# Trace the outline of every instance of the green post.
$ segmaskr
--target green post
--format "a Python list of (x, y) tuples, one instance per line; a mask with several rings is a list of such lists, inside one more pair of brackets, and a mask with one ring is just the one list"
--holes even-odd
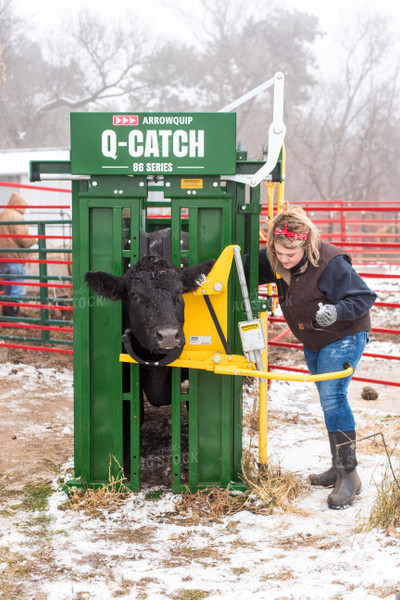
[[(39, 237), (45, 235), (45, 224), (39, 223), (38, 228), (38, 254), (39, 260), (47, 260), (46, 245), (46, 239)], [(40, 302), (43, 306), (48, 304), (48, 289), (42, 285), (40, 288)], [(47, 264), (44, 262), (39, 264), (39, 269), (40, 281), (47, 281)], [(41, 321), (46, 325), (48, 324), (49, 314), (48, 309), (41, 308)], [(49, 330), (41, 330), (41, 338), (42, 342), (47, 342), (50, 338)]]

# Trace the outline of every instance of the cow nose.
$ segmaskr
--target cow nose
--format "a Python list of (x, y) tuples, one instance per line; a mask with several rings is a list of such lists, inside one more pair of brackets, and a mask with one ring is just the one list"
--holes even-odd
[(179, 329), (170, 327), (172, 328), (168, 328), (158, 329), (156, 332), (157, 341), (159, 349), (169, 349), (177, 347), (179, 344)]

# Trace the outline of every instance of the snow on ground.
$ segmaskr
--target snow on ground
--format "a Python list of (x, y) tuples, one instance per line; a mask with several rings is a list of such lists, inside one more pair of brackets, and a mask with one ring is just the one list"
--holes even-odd
[[(59, 509), (67, 497), (55, 480), (46, 515), (19, 512), (17, 520), (4, 513), (0, 514), (0, 576), (4, 576), (0, 598), (18, 598), (42, 600), (108, 600), (114, 598), (142, 600), (196, 600), (201, 598), (224, 600), (235, 598), (262, 600), (400, 600), (400, 537), (394, 533), (389, 535), (379, 531), (357, 532), (357, 528), (369, 513), (385, 468), (385, 456), (381, 453), (363, 451), (359, 456), (359, 471), (364, 489), (351, 507), (341, 511), (332, 511), (326, 504), (327, 490), (309, 487), (295, 503), (308, 512), (305, 516), (278, 511), (267, 517), (244, 511), (217, 520), (196, 522), (174, 511), (176, 496), (165, 489), (160, 499), (149, 499), (144, 491), (130, 496), (128, 500), (114, 511), (101, 510), (95, 517), (76, 511)], [(273, 381), (269, 393), (270, 425), (268, 451), (272, 461), (279, 461), (283, 469), (293, 471), (304, 479), (310, 471), (326, 468), (329, 464), (328, 445), (314, 384)], [(72, 394), (72, 379), (64, 372), (21, 366), (28, 372), (31, 381), (49, 379), (64, 394)], [(372, 409), (356, 407), (357, 422), (365, 423), (373, 415), (374, 428), (384, 429), (390, 420), (386, 411), (378, 411), (371, 402)], [(252, 411), (254, 396), (247, 394), (244, 400), (245, 411)], [(257, 436), (246, 433), (245, 444), (257, 446)], [(30, 385), (19, 371), (21, 386), (28, 395)], [(11, 396), (8, 401), (19, 410), (18, 396)], [(71, 471), (72, 460), (63, 466), (63, 472)], [(392, 417), (396, 420), (400, 411), (394, 410)], [(11, 569), (10, 565), (14, 556), (16, 565)], [(7, 587), (11, 576), (13, 581), (12, 588)]]

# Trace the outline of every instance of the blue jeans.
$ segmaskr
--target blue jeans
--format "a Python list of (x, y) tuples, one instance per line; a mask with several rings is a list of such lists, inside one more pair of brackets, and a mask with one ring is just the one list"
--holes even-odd
[[(347, 362), (355, 369), (369, 340), (368, 332), (361, 332), (343, 338), (324, 347), (318, 351), (311, 351), (304, 345), (305, 359), (309, 370), (312, 375), (343, 370), (343, 364)], [(355, 420), (347, 398), (348, 387), (353, 374), (345, 378), (316, 382), (317, 387), (326, 425), (328, 432), (349, 431), (355, 431)]]
[[(19, 263), (2, 263), (2, 270), (3, 274), (16, 275), (15, 280), (19, 281), (23, 281), (23, 278), (26, 274), (25, 268), (23, 264)], [(10, 283), (4, 284), (4, 296), (12, 296), (19, 297), (14, 300), (19, 301), (25, 294), (25, 286), (21, 285), (12, 285), (12, 279), (6, 279)]]

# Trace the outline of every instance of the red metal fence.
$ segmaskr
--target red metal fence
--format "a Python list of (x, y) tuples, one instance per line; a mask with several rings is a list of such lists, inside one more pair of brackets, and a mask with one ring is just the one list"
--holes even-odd
[[(19, 317), (1, 317), (0, 322), (0, 347), (72, 354), (72, 313), (73, 309), (72, 286), (72, 237), (71, 220), (55, 218), (63, 211), (70, 209), (70, 204), (30, 204), (28, 209), (53, 211), (54, 219), (26, 220), (31, 230), (30, 236), (38, 239), (37, 247), (26, 250), (32, 257), (26, 260), (27, 272), (23, 284), (28, 290), (21, 303), (11, 296), (0, 295), (0, 307), (20, 306)], [(362, 277), (372, 280), (372, 287), (380, 297), (375, 304), (377, 308), (388, 312), (400, 308), (396, 295), (400, 292), (400, 238), (400, 203), (368, 204), (350, 204), (343, 201), (325, 202), (307, 202), (302, 205), (310, 217), (319, 227), (322, 239), (338, 245), (352, 253), (356, 267)], [(268, 345), (290, 349), (300, 349), (302, 345), (283, 341), (289, 331), (286, 327), (280, 334), (275, 334), (275, 324), (284, 323), (283, 317), (273, 315), (270, 319), (272, 333)], [(0, 182), (0, 186), (13, 188), (34, 190), (50, 194), (54, 192), (72, 193), (65, 189)], [(397, 341), (400, 329), (393, 327), (373, 327), (373, 336), (390, 336)], [(400, 360), (400, 355), (387, 355), (366, 351), (363, 356), (393, 361)], [(400, 386), (400, 382), (379, 380), (372, 378), (362, 378), (355, 376), (354, 380)], [(270, 368), (291, 371), (308, 372), (298, 367), (271, 364)], [(0, 257), (0, 263), (21, 262), (16, 251), (14, 259)], [(12, 277), (3, 274), (0, 280), (0, 286), (6, 285)], [(265, 229), (268, 221), (266, 207), (263, 207), (262, 218)], [(395, 296), (395, 300), (385, 301), (385, 293)], [(260, 295), (266, 295), (266, 289), (260, 287)], [(62, 274), (53, 272), (56, 267), (63, 270)], [(0, 255), (1, 251), (1, 240), (6, 235), (0, 232)], [(69, 226), (69, 233), (65, 236), (65, 225)], [(3, 202), (0, 209), (7, 207)], [(21, 335), (29, 332), (29, 337)]]
[[(339, 246), (347, 251), (352, 255), (355, 268), (363, 278), (371, 280), (371, 287), (379, 295), (374, 307), (384, 309), (383, 320), (390, 323), (392, 311), (400, 308), (400, 302), (396, 296), (400, 291), (400, 269), (396, 268), (400, 265), (400, 203), (351, 203), (339, 200), (324, 202), (318, 201), (301, 204), (310, 218), (319, 228), (322, 239)], [(378, 353), (366, 351), (362, 356), (400, 362), (400, 329), (396, 327), (373, 327), (371, 332), (378, 342), (383, 336), (391, 336), (399, 345), (398, 355)], [(287, 327), (277, 335), (273, 324), (285, 322), (283, 317), (275, 316), (269, 318), (272, 328), (269, 345), (290, 349), (302, 349), (302, 344), (281, 341), (291, 332)], [(382, 384), (400, 387), (400, 381), (387, 380), (354, 376), (353, 380), (376, 384)], [(290, 366), (271, 364), (268, 366), (273, 369), (308, 373), (307, 369)], [(395, 301), (386, 302), (382, 298), (386, 295), (395, 296)], [(268, 222), (267, 211), (263, 209), (264, 223)], [(266, 288), (262, 285), (260, 293), (266, 295)]]
[[(363, 264), (383, 262), (387, 265), (391, 264), (400, 265), (400, 202), (389, 202), (377, 203), (373, 202), (359, 203), (352, 203), (341, 200), (330, 200), (328, 201), (319, 201), (299, 202), (313, 222), (320, 230), (322, 239), (338, 245), (351, 253), (355, 262)], [(265, 229), (267, 229), (268, 219), (267, 207), (264, 205), (262, 212), (262, 220)]]
[[(72, 249), (71, 220), (57, 218), (65, 209), (70, 209), (70, 205), (57, 205), (44, 203), (25, 206), (27, 219), (21, 213), (21, 221), (2, 221), (2, 225), (18, 225), (27, 224), (30, 232), (28, 236), (22, 235), (12, 235), (18, 245), (18, 238), (25, 237), (37, 240), (37, 244), (29, 248), (2, 248), (2, 239), (11, 236), (5, 233), (0, 233), (0, 270), (4, 265), (24, 262), (26, 273), (23, 277), (7, 273), (0, 273), (0, 284), (2, 291), (0, 298), (1, 315), (0, 320), (0, 347), (72, 354), (72, 312), (73, 308), (72, 289)], [(60, 192), (71, 193), (69, 190), (4, 182), (0, 182), (0, 186), (13, 188), (34, 190), (40, 192)], [(26, 290), (23, 298), (4, 293), (5, 287), (11, 284), (22, 285)], [(45, 210), (47, 215), (50, 210), (54, 217), (38, 220), (29, 220), (29, 213), (32, 209)], [(18, 315), (13, 316), (9, 314), (12, 307), (20, 309)], [(1, 256), (3, 250), (12, 255), (12, 257)], [(0, 210), (8, 208), (7, 203), (1, 203)], [(17, 257), (20, 253), (27, 254), (30, 258)], [(69, 234), (65, 235), (65, 227), (69, 228)]]

